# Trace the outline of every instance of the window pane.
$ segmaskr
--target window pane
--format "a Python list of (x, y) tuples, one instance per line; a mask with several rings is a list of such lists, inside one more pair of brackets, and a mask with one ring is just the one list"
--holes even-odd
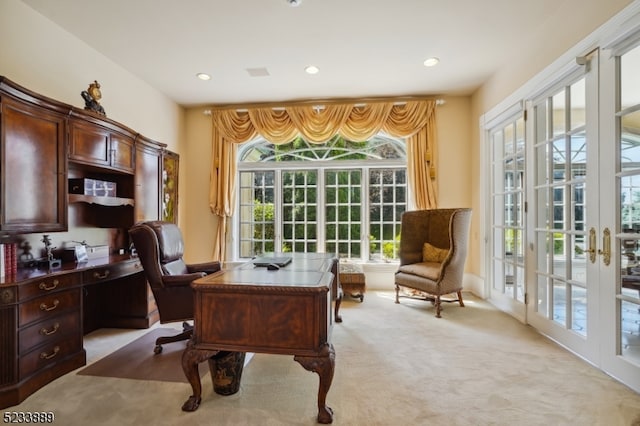
[[(356, 258), (360, 256), (360, 250), (353, 252), (353, 247), (359, 247), (361, 243), (361, 203), (361, 170), (326, 170), (325, 175), (325, 184), (327, 188), (331, 187), (338, 195), (337, 200), (331, 202), (327, 200), (325, 209), (328, 213), (326, 217), (327, 225), (337, 226), (338, 233), (326, 234), (327, 247), (338, 248), (336, 254), (341, 257)], [(335, 212), (338, 214), (328, 214)]]
[(313, 170), (299, 170), (295, 171), (283, 171), (282, 176), (282, 221), (283, 225), (282, 246), (279, 251), (307, 252), (311, 251), (310, 247), (315, 244), (317, 237), (316, 233), (317, 223), (316, 217), (317, 195), (317, 172)]
[[(262, 140), (248, 143), (239, 148), (239, 186), (238, 191), (241, 240), (239, 244), (241, 258), (269, 251), (323, 251), (353, 258), (374, 254), (391, 258), (397, 257), (397, 241), (401, 214), (406, 210), (407, 196), (406, 171), (406, 147), (404, 141), (377, 134), (368, 141), (348, 141), (337, 136), (324, 144), (310, 144), (299, 137), (287, 144), (274, 145)], [(273, 170), (248, 170), (251, 162), (275, 162)], [(380, 168), (374, 161), (396, 159), (398, 166)], [(350, 160), (347, 168), (336, 169), (335, 160)], [(312, 162), (323, 162), (328, 160), (332, 162), (313, 166)], [(368, 186), (369, 194), (363, 193), (363, 189)], [(362, 166), (354, 164), (358, 161), (363, 161)], [(319, 200), (324, 200), (324, 205), (318, 205)], [(257, 222), (254, 216), (263, 218)], [(325, 245), (318, 247), (320, 241)]]
[(369, 187), (369, 200), (370, 210), (369, 214), (370, 226), (370, 248), (372, 256), (376, 258), (396, 259), (398, 250), (401, 215), (406, 209), (406, 173), (399, 169), (378, 169), (371, 171)]
[(239, 179), (240, 209), (240, 253), (242, 257), (251, 257), (272, 250), (275, 236), (274, 227), (273, 170), (264, 172), (242, 172)]

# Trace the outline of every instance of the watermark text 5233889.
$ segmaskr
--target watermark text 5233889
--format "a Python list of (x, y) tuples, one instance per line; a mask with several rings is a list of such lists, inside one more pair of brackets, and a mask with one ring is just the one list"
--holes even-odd
[(41, 424), (39, 423), (49, 424), (54, 423), (55, 417), (54, 412), (32, 412), (8, 411), (3, 413), (3, 423), (8, 424)]

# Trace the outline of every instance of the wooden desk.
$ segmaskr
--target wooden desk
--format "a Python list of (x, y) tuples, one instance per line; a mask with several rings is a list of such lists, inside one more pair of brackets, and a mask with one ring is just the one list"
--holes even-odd
[(333, 256), (322, 254), (295, 254), (293, 263), (277, 271), (269, 271), (264, 268), (255, 268), (250, 264), (201, 278), (192, 283), (195, 292), (194, 333), (183, 355), (182, 363), (185, 374), (191, 384), (193, 393), (181, 408), (185, 411), (195, 411), (201, 402), (201, 384), (197, 365), (223, 351), (294, 355), (294, 359), (306, 369), (319, 374), (318, 407), (318, 423), (332, 423), (334, 413), (325, 403), (334, 373), (335, 352), (330, 337), (333, 320), (331, 306), (331, 286), (336, 278), (330, 271), (334, 266)]

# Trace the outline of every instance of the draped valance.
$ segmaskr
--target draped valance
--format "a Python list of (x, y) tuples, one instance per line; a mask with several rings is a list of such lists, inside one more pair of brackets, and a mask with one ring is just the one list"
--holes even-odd
[(260, 107), (243, 110), (233, 109), (213, 109), (212, 156), (210, 191), (210, 209), (220, 219), (214, 246), (214, 259), (224, 261), (227, 220), (233, 213), (235, 202), (235, 181), (237, 172), (236, 161), (237, 145), (251, 140), (259, 135), (274, 144), (287, 143), (300, 136), (312, 143), (323, 144), (338, 134), (348, 140), (363, 141), (382, 131), (394, 137), (405, 138), (407, 142), (407, 170), (409, 189), (412, 193), (416, 208), (421, 209), (437, 207), (435, 190), (431, 177), (435, 168), (436, 131), (435, 126), (436, 100), (419, 100), (400, 103), (388, 102), (377, 102), (364, 104), (350, 103), (332, 103), (324, 105), (291, 105), (278, 108)]

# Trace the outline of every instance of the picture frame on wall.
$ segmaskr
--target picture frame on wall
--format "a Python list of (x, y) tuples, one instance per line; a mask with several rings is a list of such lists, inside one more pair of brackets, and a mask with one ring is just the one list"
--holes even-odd
[(165, 151), (163, 157), (162, 182), (162, 219), (169, 222), (177, 223), (178, 205), (178, 175), (179, 155), (169, 151)]

